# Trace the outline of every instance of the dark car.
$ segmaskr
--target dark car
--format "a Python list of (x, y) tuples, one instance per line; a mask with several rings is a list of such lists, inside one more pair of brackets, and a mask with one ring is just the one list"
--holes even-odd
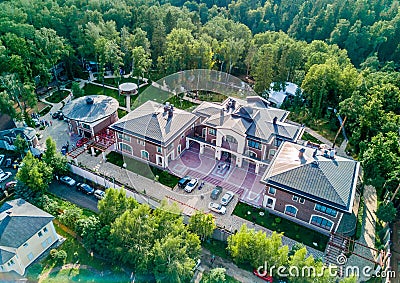
[(182, 178), (178, 181), (178, 187), (182, 189), (186, 187), (186, 185), (190, 182), (192, 178), (188, 176), (186, 176)]
[(95, 190), (90, 186), (86, 184), (80, 183), (78, 183), (77, 187), (77, 191), (78, 190), (89, 195), (94, 193)]
[(17, 181), (13, 180), (15, 181), (11, 181), (5, 184), (4, 190), (7, 190), (8, 193), (14, 192), (15, 191), (15, 187), (17, 183)]
[(54, 112), (52, 115), (53, 120), (54, 119), (58, 119), (59, 115), (61, 112), (62, 111), (56, 111), (58, 112)]
[(210, 198), (214, 200), (218, 199), (219, 196), (222, 192), (223, 188), (219, 186), (216, 186), (211, 193), (210, 197), (212, 197)]
[(64, 115), (61, 111), (58, 115), (58, 120), (64, 120)]

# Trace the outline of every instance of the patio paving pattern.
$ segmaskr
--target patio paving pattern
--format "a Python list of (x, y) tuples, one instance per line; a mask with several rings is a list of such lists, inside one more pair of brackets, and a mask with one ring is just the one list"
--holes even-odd
[(261, 166), (259, 174), (255, 174), (255, 165), (247, 162), (243, 161), (242, 167), (236, 167), (234, 161), (229, 165), (223, 161), (215, 159), (215, 155), (213, 150), (209, 148), (205, 148), (203, 154), (200, 154), (199, 148), (193, 143), (188, 150), (183, 151), (180, 157), (172, 161), (170, 161), (168, 169), (173, 173), (181, 177), (188, 175), (189, 176), (197, 178), (214, 185), (218, 185), (239, 195), (241, 200), (254, 205), (261, 206), (263, 200), (262, 197), (264, 189), (264, 185), (259, 182), (266, 168)]

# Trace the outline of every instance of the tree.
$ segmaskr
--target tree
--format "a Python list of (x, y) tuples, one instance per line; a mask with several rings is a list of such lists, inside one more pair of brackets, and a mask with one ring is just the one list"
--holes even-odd
[(28, 142), (24, 139), (26, 138), (21, 137), (21, 135), (17, 135), (15, 142), (14, 140), (14, 145), (17, 152), (20, 154), (21, 158), (23, 158), (26, 152), (29, 148)]
[(260, 47), (256, 56), (256, 64), (254, 70), (251, 72), (254, 77), (256, 82), (255, 85), (255, 91), (259, 93), (269, 89), (271, 84), (273, 81), (273, 72), (275, 53), (273, 46), (268, 44), (269, 45), (264, 45)]
[(202, 281), (205, 283), (215, 283), (226, 282), (225, 273), (226, 273), (226, 269), (224, 268), (214, 268), (210, 270), (210, 272), (204, 277), (206, 278)]
[(196, 213), (190, 217), (189, 224), (189, 230), (198, 235), (202, 241), (203, 241), (210, 237), (213, 233), (216, 228), (216, 226), (213, 215), (211, 214), (206, 214), (200, 211), (196, 211)]
[(340, 281), (340, 283), (357, 283), (357, 277), (355, 275), (351, 275), (353, 276), (347, 277), (345, 278)]
[(19, 169), (16, 175), (16, 179), (18, 182), (16, 188), (16, 196), (23, 198), (28, 201), (36, 202), (42, 196), (44, 192), (47, 188), (52, 178), (52, 168), (45, 163), (35, 158), (29, 150), (28, 152), (22, 161), (23, 165)]
[(392, 202), (388, 202), (384, 204), (380, 204), (376, 212), (376, 215), (378, 219), (384, 222), (390, 223), (391, 222), (396, 218), (397, 210)]
[(106, 194), (104, 198), (98, 202), (99, 216), (100, 221), (104, 224), (110, 224), (112, 223), (127, 210), (136, 208), (138, 205), (137, 201), (133, 198), (127, 198), (125, 190), (123, 188), (119, 189), (110, 188), (106, 190)]
[(72, 82), (71, 90), (73, 95), (75, 98), (80, 97), (85, 95), (85, 92), (83, 88), (81, 88), (79, 83), (77, 82)]
[(52, 168), (53, 168), (53, 173), (58, 175), (58, 176), (66, 174), (68, 171), (68, 163), (67, 158), (57, 151), (55, 141), (50, 137), (49, 136), (46, 140), (46, 149), (44, 152), (43, 159), (42, 159), (46, 164)]
[(132, 74), (138, 77), (138, 85), (139, 83), (139, 78), (140, 76), (144, 77), (144, 73), (146, 73), (149, 69), (152, 63), (149, 52), (145, 52), (147, 51), (141, 46), (137, 46), (139, 47), (134, 47), (132, 50)]
[(75, 230), (76, 226), (78, 220), (82, 218), (83, 212), (83, 210), (75, 205), (72, 204), (63, 210), (63, 211), (59, 216), (59, 220), (64, 224), (74, 230)]

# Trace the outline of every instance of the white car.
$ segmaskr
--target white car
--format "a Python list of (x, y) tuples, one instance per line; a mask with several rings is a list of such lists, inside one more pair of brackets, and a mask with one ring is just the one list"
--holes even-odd
[(198, 180), (199, 179), (195, 178), (193, 179), (188, 183), (187, 184), (184, 189), (185, 191), (189, 193), (193, 191), (196, 187), (198, 184)]
[(100, 200), (104, 198), (105, 196), (105, 192), (101, 190), (95, 190), (94, 195), (96, 198)]
[(3, 172), (1, 173), (0, 174), (0, 182), (2, 182), (9, 178), (12, 174), (11, 172)]
[(62, 176), (60, 179), (60, 181), (72, 187), (75, 186), (76, 182), (75, 180), (68, 176)]
[(221, 204), (225, 206), (228, 205), (233, 198), (234, 197), (234, 193), (231, 191), (227, 191), (223, 196), (221, 199)]
[(216, 203), (212, 202), (210, 202), (208, 206), (208, 208), (212, 211), (216, 212), (220, 214), (225, 214), (226, 212), (226, 207), (221, 205), (221, 204)]

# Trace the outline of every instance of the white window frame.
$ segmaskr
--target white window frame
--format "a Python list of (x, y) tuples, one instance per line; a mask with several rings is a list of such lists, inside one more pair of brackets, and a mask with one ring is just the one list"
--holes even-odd
[(302, 204), (304, 204), (305, 203), (305, 199), (301, 197), (300, 196), (298, 202)]
[[(273, 195), (277, 194), (276, 193), (276, 188), (270, 187), (268, 189), (268, 194)], [(271, 193), (271, 189), (275, 190), (273, 191), (275, 192)]]
[(161, 146), (157, 146), (157, 153), (161, 153), (162, 155), (162, 147)]
[(117, 133), (118, 138), (122, 140), (124, 140), (129, 142), (131, 141), (131, 137), (125, 134), (119, 133)]
[[(131, 154), (131, 155), (133, 154), (133, 150), (132, 146), (128, 144), (123, 142), (119, 142), (118, 147), (119, 145), (119, 148), (122, 152)], [(122, 145), (129, 147), (130, 147), (130, 151), (124, 150), (122, 149)]]
[(177, 147), (177, 154), (180, 155), (182, 151), (182, 147), (180, 143)]
[(314, 211), (318, 212), (333, 218), (337, 218), (338, 212), (338, 211), (334, 209), (332, 209), (336, 211), (336, 212), (335, 216), (332, 215), (316, 209), (316, 206), (319, 205), (323, 206), (327, 208), (331, 208), (324, 205), (316, 203), (314, 206)]
[[(332, 220), (330, 220), (325, 217), (320, 215), (312, 214), (310, 218), (309, 223), (310, 224), (314, 226), (329, 232), (332, 230), (335, 224)], [(331, 223), (332, 223), (332, 224), (329, 230), (324, 228), (321, 226), (313, 224), (312, 221), (313, 217), (318, 217), (322, 218)]]
[(37, 234), (40, 239), (43, 235), (42, 231), (39, 231)]
[[(284, 214), (287, 215), (291, 216), (292, 217), (296, 217), (298, 212), (298, 208), (292, 205), (288, 204), (289, 205), (285, 205), (285, 207)], [(289, 211), (290, 214), (289, 215), (286, 211), (287, 207), (291, 207), (295, 208), (296, 212), (293, 216)]]
[(293, 201), (297, 202), (299, 199), (299, 197), (295, 195), (293, 195), (292, 198)]
[[(150, 156), (148, 151), (145, 150), (141, 150), (141, 158), (145, 160), (149, 160)], [(143, 153), (147, 153), (147, 158), (143, 157)]]

